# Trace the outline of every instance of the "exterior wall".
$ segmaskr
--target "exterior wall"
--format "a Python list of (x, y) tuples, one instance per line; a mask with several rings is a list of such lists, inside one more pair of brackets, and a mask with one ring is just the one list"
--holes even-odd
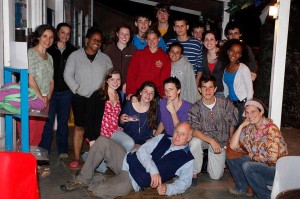
[[(1, 4), (0, 15), (0, 31), (1, 29), (0, 38), (0, 53), (1, 51), (0, 60), (0, 85), (4, 84), (3, 83), (3, 67), (6, 66), (10, 66), (10, 47), (9, 42), (15, 40), (15, 33), (14, 18), (15, 6), (14, 1), (7, 0), (3, 0), (0, 4)], [(0, 138), (5, 137), (4, 136), (5, 132), (4, 127), (4, 118), (0, 116)], [(4, 147), (4, 140), (0, 139), (0, 148), (3, 144)]]
[(117, 25), (124, 23), (126, 23), (131, 26), (132, 31), (135, 32), (134, 17), (129, 16), (123, 13), (118, 12), (114, 10), (99, 3), (95, 2), (94, 7), (94, 25), (98, 26), (105, 36), (105, 37), (108, 41), (114, 35), (114, 31)]
[[(1, 67), (0, 72), (0, 79), (1, 85), (3, 82), (3, 73), (2, 66), (4, 65), (3, 52), (4, 47), (3, 44), (3, 39), (2, 35), (4, 34), (3, 23), (3, 17), (1, 13), (0, 18), (0, 50), (0, 63)], [(2, 117), (1, 116), (0, 123), (0, 147), (4, 147), (4, 121)], [(0, 1), (0, 8), (2, 14), (3, 6), (3, 1)]]

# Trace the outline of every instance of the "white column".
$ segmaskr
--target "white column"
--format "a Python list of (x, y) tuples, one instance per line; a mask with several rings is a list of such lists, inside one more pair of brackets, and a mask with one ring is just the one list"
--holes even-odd
[[(4, 59), (3, 55), (4, 51), (4, 42), (3, 44), (4, 39), (3, 36), (4, 28), (3, 24), (4, 20), (3, 5), (3, 1), (0, 1), (0, 12), (1, 10), (0, 19), (0, 69), (0, 83), (3, 84), (3, 67)], [(4, 147), (5, 146), (4, 131), (4, 120), (2, 116), (0, 119), (0, 147)]]
[(42, 16), (42, 23), (41, 24), (37, 24), (39, 25), (48, 23), (47, 22), (47, 7), (46, 0), (42, 0), (42, 14), (41, 12)]
[(230, 15), (229, 13), (225, 11), (228, 7), (228, 4), (229, 0), (220, 0), (218, 1), (223, 1), (223, 15), (222, 19), (223, 17), (222, 26), (221, 38), (222, 40), (226, 39), (226, 37), (224, 33), (225, 28), (230, 19)]
[[(1, 6), (0, 13), (1, 17), (0, 18), (1, 22), (0, 27), (1, 25), (1, 33), (0, 31), (1, 43), (0, 48), (2, 48), (0, 52), (1, 52), (0, 76), (0, 80), (1, 86), (3, 83), (3, 67), (5, 66), (7, 67), (11, 65), (10, 62), (10, 41), (14, 41), (15, 39), (15, 1), (8, 0), (4, 0), (0, 2)], [(1, 131), (0, 134), (0, 138), (3, 138), (5, 133), (4, 126), (4, 121), (2, 116), (0, 122), (0, 127)], [(4, 139), (0, 139), (0, 146), (4, 146)], [(13, 137), (15, 137), (16, 136), (15, 132), (15, 128), (13, 128), (13, 133), (14, 131)], [(14, 146), (15, 144), (15, 138), (14, 140)]]
[(55, 28), (59, 23), (64, 22), (64, 1), (62, 0), (55, 0)]
[[(3, 0), (3, 24), (3, 36), (4, 52), (3, 56), (4, 60), (4, 66), (10, 66), (10, 41), (14, 41), (15, 39), (15, 24), (14, 26), (15, 20), (15, 6), (14, 1), (7, 0)], [(1, 75), (0, 73), (1, 79), (3, 76), (3, 71), (1, 71)]]
[[(0, 1), (0, 12), (1, 10), (0, 19), (0, 69), (1, 67), (0, 72), (0, 83), (2, 86), (3, 82), (3, 70), (2, 70), (4, 62), (4, 30), (5, 30), (3, 25), (4, 19), (4, 15), (5, 13), (3, 11), (3, 1)], [(0, 134), (0, 138), (1, 136), (1, 132), (3, 132), (1, 129)]]
[(78, 14), (78, 26), (77, 24), (78, 32), (78, 37), (77, 39), (79, 48), (80, 47), (82, 47), (83, 43), (82, 45), (83, 31), (83, 25), (82, 27), (83, 21), (83, 11), (80, 11)]
[[(89, 16), (91, 15), (87, 15), (85, 16), (84, 17), (85, 22), (84, 25), (85, 23), (84, 29), (82, 35), (84, 39), (85, 37), (85, 36), (87, 32), (87, 31), (89, 28)], [(84, 46), (87, 44), (83, 44)]]
[(93, 26), (93, 22), (94, 12), (94, 0), (91, 0), (91, 9), (90, 13), (91, 21), (90, 19), (91, 24), (89, 24), (89, 28), (91, 26)]
[(44, 7), (43, 9), (43, 1), (39, 0), (30, 0), (31, 3), (30, 4), (28, 8), (28, 11), (30, 16), (30, 20), (31, 20), (29, 24), (28, 23), (28, 28), (32, 28), (32, 31), (35, 31), (36, 27), (42, 24), (43, 24), (44, 19), (43, 16)]
[(273, 54), (272, 66), (271, 79), (270, 90), (269, 105), (269, 116), (275, 123), (278, 127), (282, 127), (281, 126), (282, 106), (283, 96), (284, 81), (285, 71), (287, 45), (288, 33), (289, 22), (290, 8), (290, 4), (291, 0), (277, 0), (279, 7), (278, 17), (275, 23), (274, 37)]

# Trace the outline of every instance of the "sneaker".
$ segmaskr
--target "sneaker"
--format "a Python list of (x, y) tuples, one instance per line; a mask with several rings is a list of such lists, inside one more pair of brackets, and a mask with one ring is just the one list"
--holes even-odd
[(235, 188), (229, 188), (228, 190), (230, 194), (237, 196), (243, 196), (252, 197), (253, 195), (253, 193), (248, 193), (239, 191)]
[(198, 179), (196, 178), (192, 178), (192, 182), (191, 187), (196, 187), (198, 183)]
[(61, 153), (59, 156), (60, 159), (67, 159), (68, 158), (68, 154), (66, 153)]
[(65, 184), (60, 186), (60, 188), (64, 191), (72, 191), (80, 188), (84, 188), (88, 186), (82, 183), (82, 182), (75, 178), (72, 181), (68, 182)]

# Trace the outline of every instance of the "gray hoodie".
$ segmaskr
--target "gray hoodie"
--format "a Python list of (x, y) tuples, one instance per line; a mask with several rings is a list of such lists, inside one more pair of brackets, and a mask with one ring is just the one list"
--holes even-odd
[(176, 62), (172, 62), (171, 65), (171, 76), (175, 76), (180, 80), (181, 84), (181, 91), (180, 98), (187, 101), (191, 103), (195, 103), (197, 100), (197, 92), (195, 77), (193, 67), (191, 63), (188, 60), (186, 56), (182, 55), (182, 57)]

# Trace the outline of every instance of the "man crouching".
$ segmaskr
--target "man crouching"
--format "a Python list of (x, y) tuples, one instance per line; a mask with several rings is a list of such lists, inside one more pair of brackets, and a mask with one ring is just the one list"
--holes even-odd
[[(114, 198), (120, 196), (127, 196), (131, 190), (138, 191), (148, 187), (156, 188), (159, 195), (174, 195), (182, 193), (191, 185), (194, 159), (189, 149), (188, 143), (192, 137), (192, 129), (190, 125), (184, 122), (177, 125), (174, 131), (174, 136), (170, 138), (164, 135), (159, 135), (142, 145), (137, 152), (127, 154), (124, 148), (119, 144), (103, 136), (100, 136), (90, 150), (86, 161), (78, 176), (70, 182), (66, 183), (65, 185), (61, 185), (61, 190), (70, 191), (80, 188), (89, 187), (88, 190), (93, 192), (96, 197), (109, 197)], [(88, 186), (93, 179), (94, 171), (103, 159), (109, 168), (117, 175), (106, 180), (96, 186)], [(169, 180), (177, 176), (179, 177), (171, 184), (164, 184)]]

